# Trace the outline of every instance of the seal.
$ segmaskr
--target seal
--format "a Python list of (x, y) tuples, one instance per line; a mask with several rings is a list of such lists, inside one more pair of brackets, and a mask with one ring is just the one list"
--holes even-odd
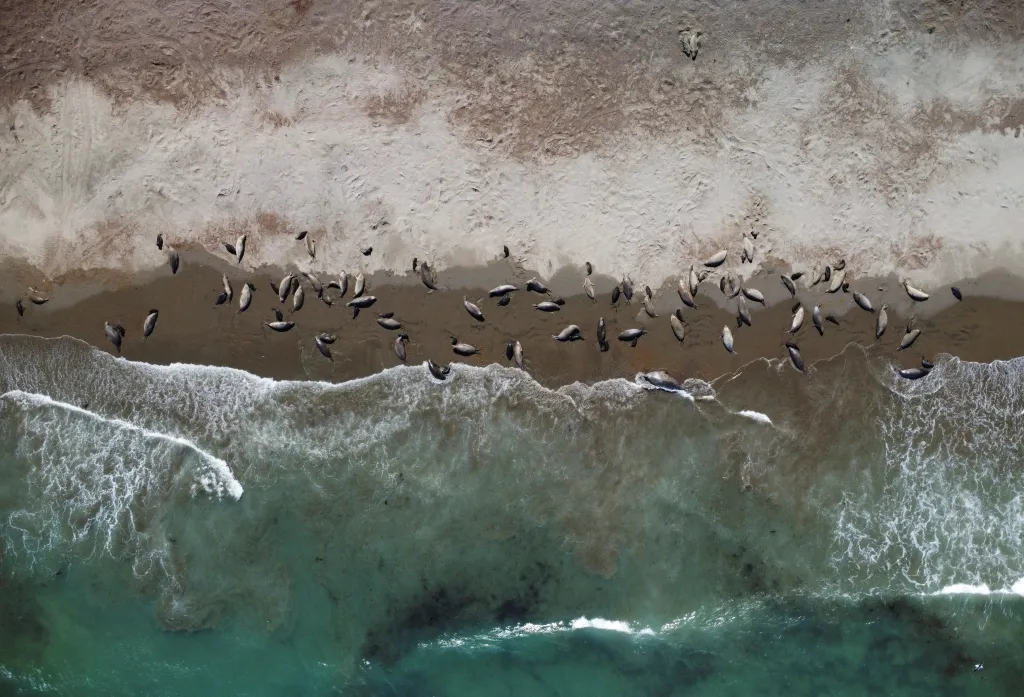
[(361, 297), (354, 298), (346, 303), (346, 306), (358, 309), (364, 309), (373, 305), (377, 300), (375, 296), (363, 296)]
[(723, 249), (704, 260), (703, 264), (705, 267), (714, 268), (721, 266), (725, 261), (727, 257), (727, 250)]
[(870, 312), (874, 312), (872, 305), (868, 298), (862, 294), (858, 292), (854, 291), (853, 293), (854, 299), (857, 305), (866, 311)]
[(611, 304), (614, 305), (618, 302), (621, 292), (620, 288), (617, 284), (613, 289), (611, 296)]
[(802, 304), (793, 315), (789, 331), (790, 334), (795, 334), (801, 328), (805, 314)]
[(752, 326), (752, 319), (744, 297), (740, 297), (737, 304), (737, 313), (738, 327), (745, 323), (748, 326)]
[(270, 322), (265, 322), (265, 325), (275, 331), (280, 332), (285, 332), (289, 330), (295, 326), (295, 323), (291, 321), (282, 321), (278, 321)]
[(452, 348), (455, 353), (462, 356), (470, 356), (481, 353), (480, 349), (468, 344), (458, 342), (457, 338), (453, 336), (451, 339)]
[(302, 284), (297, 284), (294, 294), (293, 299), (293, 311), (296, 312), (300, 310), (303, 306), (304, 302), (304, 290)]
[(764, 296), (758, 289), (745, 287), (742, 287), (742, 292), (744, 296), (752, 301), (760, 303), (764, 306), (766, 303)]
[(159, 232), (156, 238), (156, 245), (158, 250), (162, 250), (164, 244), (163, 235)]
[(516, 364), (519, 369), (524, 370), (524, 358), (523, 349), (521, 343), (516, 339), (513, 349), (513, 356)]
[(930, 373), (930, 369), (914, 367), (916, 368), (899, 369), (895, 372), (901, 377), (908, 380), (916, 380), (925, 377)]
[(621, 282), (622, 292), (623, 296), (626, 298), (627, 303), (631, 303), (632, 298), (634, 293), (634, 289), (631, 281), (628, 277), (624, 277)]
[(699, 278), (697, 273), (694, 268), (693, 264), (691, 264), (689, 269), (688, 278), (689, 293), (694, 298), (697, 294), (698, 290), (701, 278)]
[(528, 280), (526, 285), (527, 291), (534, 292), (542, 294), (548, 294), (549, 292), (548, 288), (541, 283), (535, 279)]
[(222, 282), (225, 294), (227, 295), (227, 300), (230, 301), (233, 297), (233, 290), (230, 282), (226, 275), (222, 275)]
[(480, 322), (485, 321), (485, 317), (478, 307), (478, 306), (471, 302), (464, 296), (464, 306), (468, 313), (475, 319)]
[(592, 262), (587, 261), (585, 264), (586, 272), (587, 276), (590, 276), (593, 272), (593, 267), (591, 263)]
[(606, 325), (603, 317), (599, 317), (597, 333), (598, 344), (602, 351), (608, 351), (608, 346), (606, 340)]
[(688, 307), (696, 309), (697, 306), (689, 289), (687, 283), (685, 283), (683, 279), (679, 279), (677, 291), (681, 301)]
[(961, 291), (958, 287), (951, 287), (951, 293), (958, 301), (962, 301), (963, 297)]
[(437, 289), (435, 276), (433, 272), (425, 261), (420, 263), (420, 278), (425, 287), (432, 291)]
[(812, 320), (813, 326), (819, 331), (819, 336), (823, 336), (823, 321), (821, 309), (819, 305), (815, 305), (812, 311)]
[(314, 342), (317, 349), (322, 355), (328, 359), (333, 361), (333, 357), (330, 349), (326, 343), (322, 340), (320, 336), (314, 337)]
[(844, 269), (833, 274), (831, 280), (827, 293), (834, 293), (841, 289), (845, 281), (846, 273)]
[(488, 292), (489, 297), (502, 297), (516, 290), (516, 286), (509, 284), (504, 284), (496, 287)]
[(125, 334), (124, 328), (118, 324), (111, 324), (105, 320), (104, 327), (104, 331), (107, 338), (115, 347), (119, 355), (121, 352), (122, 340)]
[(440, 366), (429, 359), (426, 360), (427, 367), (431, 375), (438, 380), (443, 381), (447, 378), (450, 373), (450, 365)]
[(358, 298), (364, 294), (365, 288), (365, 279), (363, 274), (360, 270), (355, 278), (354, 287), (353, 297)]
[(511, 297), (510, 293), (500, 297), (497, 304), (502, 307), (506, 306), (510, 303)]
[(232, 257), (236, 257), (237, 253), (236, 249), (234, 244), (225, 242), (223, 245), (225, 249)]
[(721, 333), (721, 339), (724, 346), (730, 354), (734, 354), (734, 339), (731, 331), (728, 326), (724, 326)]
[(677, 309), (675, 314), (670, 315), (669, 320), (674, 335), (681, 344), (683, 343), (685, 336), (685, 328), (681, 320), (681, 311)]
[(748, 261), (753, 263), (754, 259), (754, 248), (752, 240), (744, 234), (743, 237), (743, 259), (740, 261)]
[(682, 385), (674, 378), (664, 371), (654, 371), (640, 374), (640, 378), (653, 387), (659, 389), (667, 391), (677, 391), (682, 390)]
[(377, 323), (383, 328), (389, 330), (396, 330), (402, 327), (401, 323), (394, 319), (390, 317), (377, 317)]
[(24, 316), (24, 307), (21, 300), (17, 300), (15, 304), (16, 308), (17, 311), (19, 316)]
[(701, 47), (703, 30), (693, 30), (689, 26), (679, 31), (679, 40), (682, 46), (682, 50), (684, 55), (694, 61), (695, 61)]
[(406, 343), (409, 341), (409, 335), (402, 333), (395, 339), (394, 349), (397, 356), (401, 361), (405, 362), (407, 357)]
[(302, 230), (295, 235), (295, 240), (298, 241), (302, 241), (307, 236), (308, 232), (307, 230)]
[(803, 373), (805, 373), (805, 365), (799, 350), (799, 348), (795, 343), (787, 342), (786, 346), (792, 365), (798, 370)]
[(311, 258), (315, 260), (316, 256), (315, 240), (311, 237), (306, 236), (305, 240), (307, 253)]
[(897, 351), (901, 351), (910, 347), (917, 339), (921, 333), (921, 329), (913, 329), (904, 334)]
[(308, 281), (318, 297), (322, 297), (323, 291), (323, 285), (318, 278), (314, 274), (307, 272), (302, 272), (302, 274)]
[(508, 258), (510, 255), (510, 251), (507, 245), (503, 245), (503, 258)]
[(576, 325), (569, 325), (562, 330), (559, 334), (551, 336), (552, 338), (560, 342), (570, 342), (579, 340), (583, 340), (580, 328)]
[(278, 287), (278, 294), (279, 300), (283, 303), (291, 291), (292, 281), (294, 277), (292, 274), (287, 274), (280, 283)]
[(787, 289), (791, 293), (791, 297), (796, 297), (796, 287), (793, 279), (785, 274), (781, 274), (782, 283)]
[(885, 331), (888, 323), (887, 310), (887, 304), (883, 304), (880, 309), (876, 322), (875, 334), (877, 339), (881, 338)]
[(643, 304), (645, 312), (649, 317), (654, 318), (659, 317), (655, 310), (651, 301), (651, 298), (645, 296), (643, 299)]
[(235, 247), (236, 251), (236, 263), (241, 264), (243, 258), (245, 253), (247, 235), (243, 234), (236, 241)]
[(144, 340), (153, 333), (156, 325), (159, 313), (157, 309), (151, 309), (144, 320), (143, 331), (143, 338)]
[(589, 276), (584, 278), (583, 287), (585, 293), (591, 300), (596, 302), (596, 298), (595, 289), (593, 284)]
[(228, 298), (226, 291), (221, 291), (218, 296), (215, 302), (215, 306), (219, 306), (227, 302)]
[(177, 273), (180, 263), (180, 259), (178, 254), (176, 250), (172, 247), (168, 245), (168, 262), (173, 274)]
[(909, 284), (909, 281), (903, 280), (903, 284), (907, 294), (910, 298), (917, 302), (922, 302), (928, 300), (930, 296), (923, 291)]
[(556, 302), (545, 301), (538, 304), (534, 304), (533, 307), (537, 310), (544, 312), (555, 312), (560, 310), (560, 307)]
[(636, 347), (639, 338), (647, 333), (646, 329), (632, 328), (624, 331), (618, 335), (618, 341), (630, 342), (631, 346)]

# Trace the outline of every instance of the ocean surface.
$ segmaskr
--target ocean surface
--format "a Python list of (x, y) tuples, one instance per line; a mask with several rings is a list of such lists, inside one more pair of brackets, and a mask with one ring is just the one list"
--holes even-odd
[(5, 336), (0, 348), (0, 695), (500, 696), (723, 695), (1021, 695), (1024, 661), (1024, 359), (981, 365), (942, 355), (933, 373), (917, 383), (898, 380), (887, 363), (853, 346), (802, 376), (785, 363), (758, 360), (711, 384), (687, 380), (682, 393), (646, 389), (631, 378), (548, 390), (514, 368), (454, 366), (450, 380), (438, 382), (421, 366), (398, 367), (349, 383), (277, 382), (232, 369), (184, 365), (161, 367), (116, 359), (75, 340)]

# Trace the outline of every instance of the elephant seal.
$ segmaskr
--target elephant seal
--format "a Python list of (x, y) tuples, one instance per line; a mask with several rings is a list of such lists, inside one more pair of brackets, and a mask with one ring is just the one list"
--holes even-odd
[(394, 345), (394, 349), (397, 356), (402, 362), (406, 361), (407, 355), (406, 344), (409, 340), (409, 336), (404, 333), (398, 335)]
[(797, 345), (791, 342), (787, 342), (786, 346), (791, 362), (796, 369), (805, 374), (805, 365)]
[(485, 318), (478, 306), (471, 302), (464, 296), (464, 306), (468, 313), (475, 319), (480, 322), (485, 321)]
[(151, 335), (155, 328), (159, 313), (157, 309), (151, 309), (144, 321), (143, 332), (143, 338), (144, 340)]
[(553, 336), (552, 338), (560, 342), (570, 342), (583, 339), (580, 328), (576, 325), (569, 325), (558, 334)]
[(724, 326), (721, 333), (721, 337), (723, 345), (730, 354), (734, 354), (734, 339), (731, 331), (728, 326)]
[(674, 378), (664, 371), (654, 371), (640, 374), (639, 378), (655, 388), (667, 391), (678, 391), (682, 390), (682, 385)]
[(727, 250), (723, 249), (704, 260), (703, 265), (709, 268), (715, 268), (721, 266), (725, 261), (727, 257)]
[(636, 347), (639, 338), (647, 333), (646, 329), (632, 328), (624, 331), (618, 335), (618, 341), (629, 342), (632, 347)]

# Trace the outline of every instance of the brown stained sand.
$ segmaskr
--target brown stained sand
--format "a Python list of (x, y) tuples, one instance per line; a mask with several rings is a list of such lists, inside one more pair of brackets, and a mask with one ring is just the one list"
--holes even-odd
[[(290, 301), (280, 304), (267, 275), (248, 275), (229, 265), (207, 266), (186, 257), (177, 276), (162, 268), (149, 280), (94, 293), (100, 278), (83, 282), (81, 300), (69, 286), (56, 288), (53, 301), (40, 307), (23, 300), (26, 315), (19, 317), (14, 306), (15, 292), (8, 286), (0, 313), (0, 332), (49, 337), (72, 335), (110, 353), (115, 351), (102, 332), (105, 321), (122, 323), (127, 331), (123, 346), (123, 357), (155, 364), (188, 363), (231, 366), (270, 378), (339, 381), (365, 376), (399, 364), (393, 348), (398, 333), (377, 326), (376, 314), (391, 311), (409, 335), (408, 364), (457, 361), (479, 366), (491, 364), (511, 365), (504, 356), (507, 341), (519, 339), (525, 350), (527, 372), (544, 385), (557, 386), (577, 381), (589, 383), (612, 377), (633, 378), (638, 371), (665, 370), (677, 378), (715, 379), (763, 356), (788, 362), (785, 346), (792, 304), (789, 300), (764, 308), (750, 302), (754, 326), (737, 328), (734, 313), (720, 308), (721, 291), (704, 282), (697, 297), (700, 308), (683, 310), (687, 332), (684, 346), (673, 337), (667, 315), (682, 304), (666, 290), (655, 295), (659, 318), (647, 318), (637, 297), (613, 307), (606, 292), (594, 303), (583, 295), (570, 296), (560, 312), (542, 313), (531, 307), (545, 297), (518, 290), (507, 307), (501, 307), (482, 290), (453, 289), (431, 292), (407, 277), (385, 286), (371, 278), (367, 292), (379, 301), (354, 319), (342, 299), (329, 308), (307, 286), (305, 306), (293, 314)], [(813, 377), (813, 362), (839, 354), (851, 341), (869, 348), (870, 355), (907, 368), (944, 352), (979, 362), (1024, 355), (1024, 335), (1014, 329), (1024, 323), (1024, 304), (967, 294), (964, 301), (916, 321), (923, 334), (909, 351), (895, 352), (907, 318), (889, 309), (889, 328), (881, 341), (874, 341), (875, 315), (851, 307), (850, 295), (801, 291), (808, 317), (795, 338)], [(827, 322), (821, 338), (811, 324), (810, 309), (816, 301), (839, 313), (839, 327)], [(332, 362), (318, 354), (312, 338), (322, 331), (336, 334)], [(279, 308), (297, 326), (285, 334), (272, 331), (263, 323), (273, 320), (272, 308)], [(579, 325), (586, 340), (561, 344), (551, 337), (569, 324)], [(251, 307), (243, 314), (236, 313), (238, 296), (246, 279), (256, 286)], [(232, 280), (235, 296), (230, 305), (215, 306), (223, 272)], [(482, 354), (463, 359), (451, 351), (451, 335), (482, 350)], [(622, 330), (639, 326), (649, 331), (634, 348), (616, 338)], [(141, 325), (151, 307), (161, 310), (155, 333), (143, 342)], [(606, 319), (610, 351), (599, 351), (595, 334), (599, 316)], [(464, 294), (477, 301), (487, 320), (477, 323), (461, 305)], [(736, 355), (729, 355), (722, 346), (721, 331), (726, 324), (734, 331)]]

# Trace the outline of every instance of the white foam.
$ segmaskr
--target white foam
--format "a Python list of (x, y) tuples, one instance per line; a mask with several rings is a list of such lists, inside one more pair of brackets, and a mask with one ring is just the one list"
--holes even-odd
[(742, 411), (735, 412), (735, 414), (752, 420), (759, 423), (771, 426), (774, 425), (772, 421), (766, 414), (752, 410), (740, 410)]
[(226, 495), (235, 500), (241, 499), (244, 490), (225, 461), (203, 450), (190, 441), (176, 436), (151, 431), (137, 426), (121, 419), (104, 417), (81, 407), (58, 401), (45, 395), (15, 390), (0, 395), (0, 400), (9, 399), (26, 406), (57, 408), (122, 429), (139, 434), (145, 438), (162, 440), (185, 448), (198, 454), (210, 469), (197, 474), (197, 485), (208, 493), (215, 494), (219, 497)]
[(947, 586), (931, 595), (979, 595), (983, 596), (996, 595), (1014, 595), (1024, 597), (1024, 577), (1014, 583), (1008, 588), (993, 590), (986, 584), (980, 584), (976, 585), (960, 583)]
[(937, 592), (982, 594), (1015, 592), (1024, 566), (1024, 551), (1019, 544), (1024, 532), (1024, 476), (1016, 467), (1016, 454), (1024, 447), (1024, 429), (1016, 415), (1024, 382), (1024, 359), (977, 364), (944, 355), (928, 377), (913, 382), (902, 379), (881, 366), (877, 378), (893, 397), (879, 401), (873, 424), (865, 424), (873, 441), (877, 435), (881, 449), (863, 486), (848, 490), (836, 511), (832, 560), (837, 578), (852, 588), (930, 594)]

